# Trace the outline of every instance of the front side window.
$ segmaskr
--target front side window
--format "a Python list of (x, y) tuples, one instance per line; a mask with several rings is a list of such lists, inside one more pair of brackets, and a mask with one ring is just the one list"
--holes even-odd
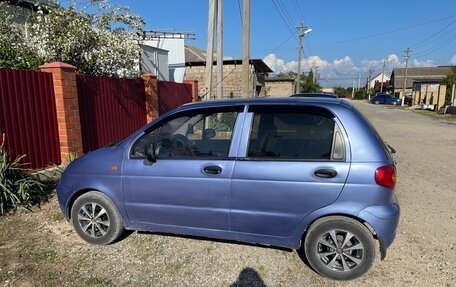
[(203, 157), (227, 157), (229, 152), (232, 135), (238, 113), (237, 111), (223, 111), (221, 112), (209, 112), (180, 116), (164, 123), (152, 131), (147, 133), (137, 140), (133, 146), (131, 152), (131, 158), (144, 158), (144, 150), (150, 143), (154, 144), (157, 158)]
[(288, 110), (275, 111), (271, 110), (259, 111), (254, 112), (253, 120), (248, 149), (248, 158), (269, 159), (313, 160), (330, 160), (332, 147), (335, 123), (332, 117), (323, 113), (308, 111), (301, 111), (297, 110)]

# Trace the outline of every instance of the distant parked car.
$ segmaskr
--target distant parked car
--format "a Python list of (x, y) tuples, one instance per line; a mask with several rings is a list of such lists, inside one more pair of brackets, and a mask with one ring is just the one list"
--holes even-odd
[(399, 99), (390, 94), (378, 94), (371, 98), (371, 102), (375, 104), (388, 104), (397, 105), (401, 105), (401, 99)]
[(324, 93), (299, 93), (297, 94), (292, 95), (289, 97), (304, 97), (311, 98), (315, 97), (326, 98), (338, 98), (338, 96), (334, 94)]
[(340, 99), (306, 98), (294, 97), (246, 100), (206, 101), (184, 105), (162, 116), (118, 143), (89, 153), (71, 163), (64, 172), (57, 188), (58, 200), (65, 218), (70, 219), (80, 237), (90, 243), (99, 245), (108, 244), (118, 239), (124, 229), (181, 234), (281, 246), (296, 249), (302, 248), (309, 263), (320, 274), (338, 280), (354, 279), (366, 273), (375, 261), (377, 239), (382, 260), (395, 237), (400, 211), (395, 193), (396, 169), (392, 154), (394, 150), (383, 141), (372, 126), (350, 102)]

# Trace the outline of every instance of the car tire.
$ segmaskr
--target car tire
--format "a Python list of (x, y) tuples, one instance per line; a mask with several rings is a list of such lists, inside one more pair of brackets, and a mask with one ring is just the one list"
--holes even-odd
[(395, 101), (394, 100), (393, 105), (397, 106), (395, 105), (398, 105), (398, 102)]
[(114, 203), (105, 195), (100, 192), (94, 191), (90, 191), (77, 198), (74, 203), (71, 210), (71, 220), (76, 231), (80, 237), (91, 244), (100, 245), (107, 245), (119, 238), (123, 231), (123, 226), (122, 219)]
[(379, 103), (379, 101), (375, 101), (374, 104), (378, 105)]
[[(361, 223), (351, 218), (340, 216), (326, 217), (314, 222), (307, 232), (304, 243), (304, 251), (307, 259), (312, 268), (318, 273), (326, 277), (337, 280), (349, 280), (357, 278), (363, 275), (369, 271), (375, 259), (375, 245), (373, 237), (370, 231)], [(337, 242), (336, 246), (332, 237)]]

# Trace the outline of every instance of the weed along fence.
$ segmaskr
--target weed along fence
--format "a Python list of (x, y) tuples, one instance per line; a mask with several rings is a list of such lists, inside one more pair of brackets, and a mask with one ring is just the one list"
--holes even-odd
[(126, 79), (78, 75), (75, 67), (64, 63), (56, 62), (40, 66), (40, 72), (0, 69), (0, 134), (6, 134), (7, 147), (13, 156), (26, 154), (25, 162), (28, 168), (39, 169), (64, 162), (71, 154), (79, 155), (98, 148), (125, 137), (160, 115), (180, 105), (197, 99), (198, 81), (190, 79), (182, 83), (160, 82), (153, 74), (144, 74), (142, 79)]

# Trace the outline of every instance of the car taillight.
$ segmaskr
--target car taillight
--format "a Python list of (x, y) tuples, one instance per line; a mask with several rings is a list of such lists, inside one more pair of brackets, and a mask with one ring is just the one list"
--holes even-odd
[(394, 189), (396, 181), (396, 169), (394, 165), (389, 165), (391, 166), (383, 166), (378, 168), (375, 173), (375, 180), (378, 185), (388, 188)]

